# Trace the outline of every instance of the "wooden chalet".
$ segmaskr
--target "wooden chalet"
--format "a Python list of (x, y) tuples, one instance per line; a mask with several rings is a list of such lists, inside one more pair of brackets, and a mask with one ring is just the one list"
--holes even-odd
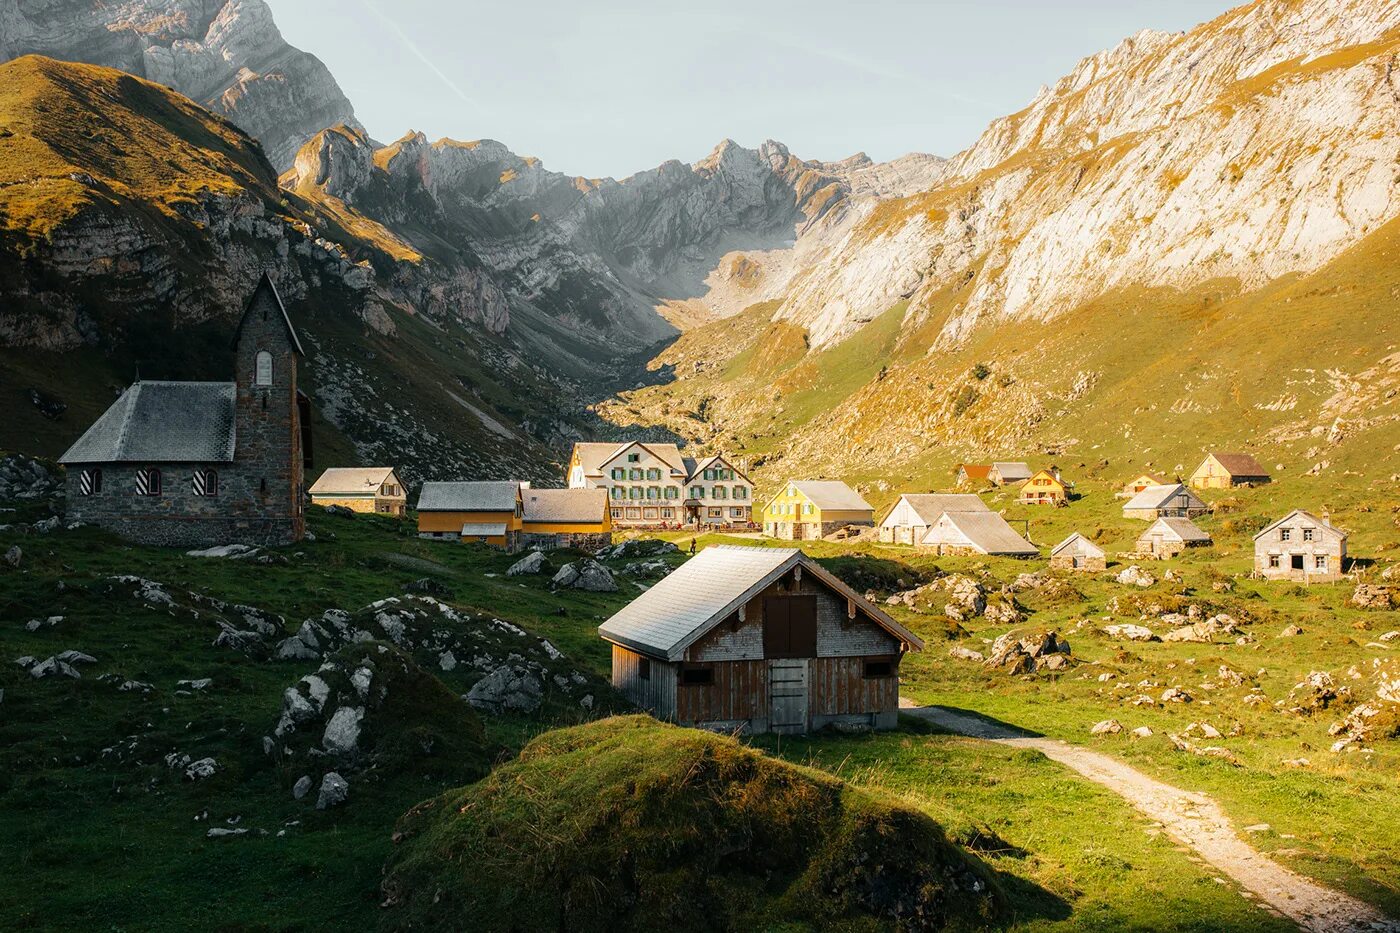
[(904, 652), (923, 649), (923, 641), (798, 550), (760, 547), (714, 546), (705, 549), (608, 619), (598, 631), (612, 646), (613, 685), (628, 698), (663, 720), (724, 731), (802, 733), (833, 725), (885, 729), (896, 726), (899, 704), (899, 669)]
[(1132, 498), (1151, 487), (1157, 486), (1170, 485), (1166, 478), (1154, 473), (1143, 473), (1126, 483), (1116, 495), (1120, 498)]
[(1245, 453), (1212, 452), (1208, 454), (1201, 464), (1188, 480), (1193, 488), (1227, 488), (1244, 485), (1257, 485), (1269, 483), (1271, 478), (1266, 470), (1252, 455)]
[(1049, 470), (1042, 469), (1029, 478), (1020, 488), (1017, 500), (1024, 505), (1046, 505), (1059, 506), (1068, 504), (1069, 485), (1062, 480), (1059, 470), (1057, 468)]
[(512, 481), (487, 481), (483, 482), (424, 482), (418, 501), (419, 538), (450, 539), (488, 544), (513, 553), (521, 548), (523, 528), (523, 505), (520, 483)]

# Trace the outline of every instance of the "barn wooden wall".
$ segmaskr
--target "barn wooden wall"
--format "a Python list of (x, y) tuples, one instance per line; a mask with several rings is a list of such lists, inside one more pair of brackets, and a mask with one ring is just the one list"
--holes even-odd
[(613, 644), (612, 651), (613, 686), (631, 701), (660, 719), (672, 720), (676, 719), (677, 664), (651, 659), (651, 679), (643, 679), (640, 675), (642, 655)]

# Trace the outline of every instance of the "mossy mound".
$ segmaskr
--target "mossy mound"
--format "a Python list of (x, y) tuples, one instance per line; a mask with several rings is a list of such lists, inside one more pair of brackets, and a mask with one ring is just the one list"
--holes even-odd
[(476, 780), (488, 772), (492, 754), (478, 714), (459, 696), (397, 647), (376, 641), (349, 645), (332, 654), (316, 672), (305, 676), (284, 692), (281, 715), (269, 739), (271, 751), (291, 777), (314, 770), (396, 774), (406, 771), (452, 781)]
[(922, 813), (819, 772), (776, 761), (729, 738), (662, 724), (646, 716), (626, 716), (546, 733), (480, 783), (423, 802), (401, 818), (383, 883), (388, 929), (569, 930), (767, 928), (787, 922), (853, 930), (884, 928), (932, 929), (985, 923), (996, 916), (1003, 900), (982, 863), (948, 841), (941, 827)]

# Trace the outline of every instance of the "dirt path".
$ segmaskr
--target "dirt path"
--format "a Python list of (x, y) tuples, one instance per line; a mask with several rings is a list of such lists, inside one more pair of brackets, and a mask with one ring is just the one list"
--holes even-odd
[(1201, 857), (1258, 899), (1260, 903), (1292, 920), (1309, 933), (1355, 933), (1359, 931), (1400, 931), (1400, 925), (1364, 902), (1311, 881), (1270, 860), (1239, 837), (1219, 805), (1209, 797), (1165, 784), (1107, 755), (1054, 739), (1029, 736), (977, 716), (940, 707), (906, 707), (905, 712), (928, 720), (949, 731), (1010, 746), (1034, 749), (1122, 796), (1143, 814), (1160, 823), (1169, 834), (1194, 849)]

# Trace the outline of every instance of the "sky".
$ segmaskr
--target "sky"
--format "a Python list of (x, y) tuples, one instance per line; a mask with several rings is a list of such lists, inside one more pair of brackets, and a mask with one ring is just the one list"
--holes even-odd
[(519, 154), (540, 157), (549, 169), (575, 175), (623, 177), (670, 159), (696, 161), (726, 137), (753, 148), (766, 139), (780, 140), (802, 159), (837, 160), (862, 150), (878, 161), (919, 150), (949, 157), (970, 145), (992, 119), (1024, 108), (1042, 84), (1051, 84), (1083, 58), (1145, 28), (1180, 32), (1232, 7), (1230, 0), (811, 0), (792, 2), (712, 0), (705, 2), (591, 0), (586, 2), (443, 0), (267, 0), (286, 39), (325, 61), (373, 137), (387, 143), (414, 129), (432, 138), (497, 139)]

